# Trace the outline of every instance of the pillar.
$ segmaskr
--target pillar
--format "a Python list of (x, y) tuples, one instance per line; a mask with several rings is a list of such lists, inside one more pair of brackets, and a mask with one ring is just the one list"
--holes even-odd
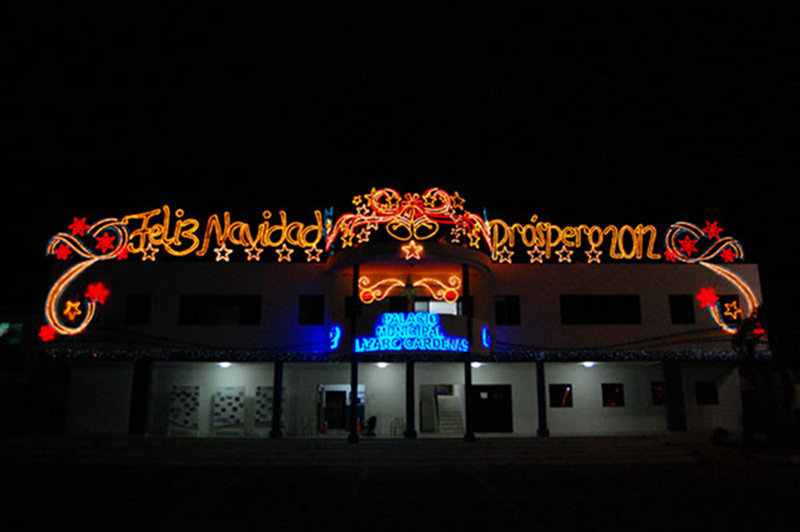
[(540, 359), (536, 361), (536, 383), (537, 405), (537, 436), (544, 437), (550, 436), (547, 422), (547, 398), (545, 376), (545, 371), (544, 360)]
[(283, 369), (284, 365), (283, 361), (277, 361), (274, 363), (273, 382), (273, 395), (272, 418), (272, 425), (270, 433), (270, 437), (275, 438), (279, 438), (283, 435), (281, 430), (283, 394)]
[(415, 429), (415, 379), (414, 374), (415, 368), (413, 360), (406, 362), (406, 406), (405, 410), (406, 424), (406, 428), (404, 432), (404, 437), (413, 439), (417, 437), (417, 433)]
[(466, 322), (466, 331), (468, 343), (470, 347), (470, 351), (466, 355), (464, 365), (465, 410), (465, 429), (464, 442), (475, 442), (475, 436), (472, 425), (471, 415), (473, 398), (472, 381), (471, 351), (473, 342), (473, 332), (472, 307), (470, 297), (470, 287), (469, 266), (465, 264), (462, 267), (462, 285), (463, 289), (462, 300), (462, 307)]
[(664, 384), (666, 426), (668, 431), (686, 431), (686, 418), (681, 369), (681, 365), (679, 361), (673, 360), (663, 360), (662, 365)]
[(350, 398), (349, 433), (347, 442), (352, 443), (358, 443), (359, 439), (357, 423), (358, 415), (358, 354), (355, 348), (355, 340), (357, 332), (356, 327), (357, 317), (360, 311), (360, 302), (358, 286), (359, 272), (359, 265), (357, 262), (353, 264), (353, 277), (352, 288), (353, 306), (351, 320), (351, 355)]
[(135, 435), (147, 435), (149, 431), (149, 423), (150, 405), (152, 361), (145, 359), (138, 359), (133, 364), (133, 378), (131, 390), (131, 396), (129, 412), (129, 433)]

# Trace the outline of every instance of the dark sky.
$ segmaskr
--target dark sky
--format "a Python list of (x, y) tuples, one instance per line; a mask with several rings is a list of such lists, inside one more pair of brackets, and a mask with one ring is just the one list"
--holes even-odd
[[(115, 217), (168, 204), (198, 213), (230, 211), (249, 214), (282, 207), (301, 217), (332, 204), (341, 213), (354, 195), (385, 185), (412, 192), (435, 186), (462, 193), (469, 209), (524, 222), (533, 213), (556, 223), (669, 223), (683, 218), (700, 224), (713, 218), (744, 243), (749, 259), (763, 263), (780, 283), (793, 277), (791, 234), (797, 218), (789, 183), (796, 179), (797, 81), (790, 69), (794, 56), (788, 35), (789, 17), (767, 3), (693, 2), (689, 8), (633, 1), (590, 4), (529, 2), (536, 7), (514, 11), (499, 9), (363, 8), (354, 14), (303, 5), (297, 8), (231, 7), (232, 2), (159, 4), (160, 8), (78, 7), (65, 3), (10, 8), (10, 89), (5, 95), (8, 168), (4, 174), (3, 217), (15, 243), (3, 253), (25, 269), (41, 260), (47, 239), (74, 216)], [(14, 301), (30, 292), (14, 283), (4, 301)], [(784, 290), (765, 280), (773, 294), (788, 300)]]

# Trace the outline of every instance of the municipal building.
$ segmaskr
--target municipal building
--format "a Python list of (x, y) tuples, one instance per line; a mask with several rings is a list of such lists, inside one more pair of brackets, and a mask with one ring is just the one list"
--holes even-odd
[(747, 263), (741, 244), (716, 221), (677, 221), (665, 228), (623, 219), (619, 225), (565, 225), (557, 220), (492, 218), (470, 210), (469, 198), (437, 188), (414, 191), (375, 188), (355, 195), (351, 204), (299, 213), (286, 211), (191, 213), (178, 206), (160, 205), (138, 213), (113, 213), (101, 220), (74, 219), (46, 245), (55, 273), (45, 302), (39, 336), (46, 354), (69, 367), (65, 429), (69, 433), (123, 434), (131, 432), (172, 437), (402, 438), (636, 434), (681, 431), (742, 431), (742, 386), (739, 369), (743, 356), (770, 357), (757, 316), (761, 295), (757, 264)]

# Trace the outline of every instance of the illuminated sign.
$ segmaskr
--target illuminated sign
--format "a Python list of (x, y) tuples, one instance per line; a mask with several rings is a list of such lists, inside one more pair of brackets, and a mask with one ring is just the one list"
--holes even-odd
[(370, 337), (359, 337), (355, 339), (354, 351), (359, 353), (366, 352), (395, 351), (430, 351), (469, 352), (469, 343), (466, 338), (458, 337), (448, 337), (442, 330), (439, 315), (434, 313), (414, 312), (407, 313), (383, 313), (375, 330), (375, 335)]
[(423, 289), (427, 295), (438, 301), (452, 303), (458, 300), (461, 287), (461, 279), (456, 276), (450, 276), (447, 283), (434, 278), (425, 277), (412, 282), (405, 282), (396, 278), (385, 278), (373, 283), (368, 277), (363, 276), (359, 278), (359, 299), (366, 304), (370, 304), (376, 301), (380, 301), (399, 289), (412, 290), (415, 294), (417, 289)]
[[(397, 253), (407, 261), (424, 262), (425, 243), (434, 240), (486, 252), (497, 265), (518, 262), (541, 264), (546, 262), (598, 264), (607, 259), (628, 261), (655, 260), (702, 265), (732, 284), (744, 297), (746, 309), (725, 309), (725, 313), (741, 315), (744, 321), (756, 312), (758, 302), (751, 288), (733, 272), (709, 261), (731, 263), (745, 258), (740, 242), (724, 235), (717, 221), (706, 221), (703, 228), (687, 222), (675, 222), (660, 240), (657, 229), (651, 225), (559, 225), (531, 216), (528, 223), (512, 223), (471, 213), (458, 193), (451, 194), (435, 187), (421, 193), (402, 194), (390, 188), (374, 189), (353, 199), (356, 212), (344, 213), (334, 220), (332, 210), (313, 211), (313, 221), (305, 223), (289, 219), (285, 211), (262, 211), (260, 222), (253, 224), (233, 217), (229, 212), (209, 216), (205, 221), (187, 215), (183, 209), (163, 207), (124, 216), (120, 219), (106, 218), (89, 225), (85, 218), (74, 218), (67, 231), (56, 234), (47, 245), (47, 254), (65, 262), (76, 260), (51, 287), (45, 305), (46, 323), (39, 332), (43, 341), (51, 341), (58, 335), (74, 335), (84, 331), (108, 296), (110, 291), (98, 281), (76, 288), (73, 284), (92, 266), (100, 261), (125, 260), (138, 255), (141, 261), (155, 262), (162, 257), (213, 256), (218, 263), (228, 263), (238, 258), (257, 262), (268, 256), (280, 264), (300, 261), (320, 263), (339, 245), (341, 249), (367, 244), (380, 230), (391, 239), (401, 242)], [(444, 280), (423, 276), (412, 283), (394, 278), (374, 280), (359, 278), (359, 297), (366, 305), (402, 290), (423, 290), (438, 301), (454, 302), (460, 297), (461, 281), (457, 276)], [(723, 323), (718, 305), (707, 304), (707, 308), (723, 329), (734, 334), (737, 329)], [(663, 250), (655, 249), (663, 241)]]
[(130, 253), (143, 255), (142, 260), (155, 260), (155, 254), (162, 249), (168, 254), (174, 256), (184, 256), (192, 254), (203, 256), (213, 247), (218, 262), (228, 262), (233, 249), (227, 245), (243, 248), (247, 254), (247, 260), (260, 260), (260, 253), (266, 248), (273, 248), (278, 255), (278, 260), (290, 262), (293, 249), (288, 245), (305, 249), (308, 262), (320, 260), (321, 250), (316, 246), (322, 241), (324, 231), (321, 211), (314, 211), (316, 223), (308, 225), (295, 221), (288, 221), (286, 211), (279, 211), (277, 221), (272, 220), (272, 213), (268, 209), (262, 212), (263, 221), (254, 230), (248, 222), (232, 220), (230, 212), (223, 213), (222, 221), (216, 213), (208, 218), (202, 230), (199, 219), (186, 217), (182, 208), (172, 211), (166, 204), (163, 208), (125, 216), (121, 223), (129, 228), (130, 242), (127, 249)]
[(340, 345), (342, 334), (342, 328), (338, 325), (332, 325), (329, 331), (330, 350), (334, 351), (338, 349)]

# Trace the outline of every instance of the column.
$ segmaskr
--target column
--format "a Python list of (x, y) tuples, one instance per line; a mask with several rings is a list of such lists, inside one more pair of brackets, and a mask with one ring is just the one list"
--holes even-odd
[(151, 386), (152, 361), (145, 359), (137, 359), (133, 365), (133, 376), (129, 414), (129, 433), (137, 435), (147, 435), (149, 431), (149, 422)]
[(358, 410), (358, 355), (355, 348), (355, 340), (357, 332), (356, 327), (357, 317), (360, 311), (360, 301), (358, 289), (359, 269), (359, 265), (357, 262), (353, 264), (353, 275), (352, 290), (353, 304), (351, 320), (351, 367), (350, 384), (350, 406), (348, 443), (358, 443), (359, 437), (357, 428)]
[(549, 436), (549, 431), (547, 423), (547, 404), (544, 360), (538, 359), (536, 362), (536, 383), (537, 405), (537, 436), (544, 437)]
[(686, 431), (686, 419), (682, 380), (681, 367), (680, 362), (675, 360), (663, 360), (662, 365), (664, 384), (665, 408), (667, 431)]
[(473, 398), (472, 381), (471, 351), (473, 342), (473, 332), (472, 307), (470, 297), (469, 266), (465, 264), (462, 267), (462, 285), (463, 289), (462, 298), (462, 307), (466, 322), (466, 332), (470, 350), (466, 355), (464, 365), (465, 412), (465, 429), (464, 442), (475, 442), (475, 436), (472, 425), (471, 415)]
[(282, 398), (283, 384), (283, 369), (284, 365), (283, 361), (277, 361), (274, 363), (273, 386), (272, 426), (270, 433), (270, 437), (274, 438), (278, 438), (282, 437), (281, 422), (283, 396)]
[(406, 362), (406, 403), (405, 407), (406, 427), (404, 434), (405, 438), (417, 438), (417, 433), (415, 429), (415, 379), (414, 374), (415, 368), (413, 360)]

